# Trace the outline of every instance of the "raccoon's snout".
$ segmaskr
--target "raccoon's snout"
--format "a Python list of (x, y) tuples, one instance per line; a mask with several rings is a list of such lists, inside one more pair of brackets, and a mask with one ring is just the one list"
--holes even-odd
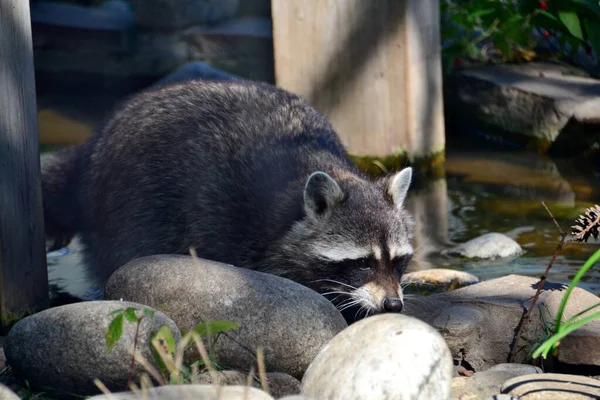
[(399, 298), (389, 298), (389, 297), (384, 300), (383, 304), (383, 308), (385, 312), (394, 313), (399, 313), (403, 310), (404, 306), (403, 300)]

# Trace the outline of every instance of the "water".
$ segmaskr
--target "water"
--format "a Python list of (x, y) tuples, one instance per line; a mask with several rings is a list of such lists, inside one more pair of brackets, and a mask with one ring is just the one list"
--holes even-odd
[[(582, 160), (552, 160), (547, 157), (512, 147), (501, 148), (488, 142), (476, 142), (467, 134), (459, 134), (468, 140), (458, 142), (453, 131), (448, 140), (446, 178), (430, 182), (418, 182), (409, 199), (410, 206), (417, 218), (419, 229), (417, 236), (418, 255), (411, 269), (442, 267), (469, 271), (484, 280), (509, 274), (519, 274), (538, 277), (543, 273), (559, 241), (558, 230), (540, 202), (546, 203), (563, 229), (568, 231), (578, 215), (600, 200), (599, 174), (595, 166)], [(64, 94), (53, 92), (38, 94), (39, 120), (43, 150), (47, 150), (49, 142), (65, 142), (63, 138), (73, 138), (77, 141), (84, 140), (93, 128), (126, 93), (111, 94), (105, 91), (94, 93), (76, 91)], [(513, 260), (469, 261), (439, 256), (439, 251), (456, 243), (463, 242), (488, 232), (502, 232), (514, 238), (526, 251), (524, 255)], [(55, 291), (59, 290), (84, 299), (99, 298), (102, 294), (102, 289), (90, 285), (81, 264), (79, 243), (75, 242), (68, 249), (50, 254), (48, 258), (50, 282)], [(570, 244), (558, 255), (549, 279), (567, 284), (587, 258), (598, 248), (598, 244)], [(600, 295), (600, 267), (589, 271), (581, 286)]]

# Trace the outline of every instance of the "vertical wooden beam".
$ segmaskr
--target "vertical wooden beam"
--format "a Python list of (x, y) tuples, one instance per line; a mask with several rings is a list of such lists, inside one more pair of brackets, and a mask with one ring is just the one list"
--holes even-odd
[(443, 152), (445, 144), (442, 98), (438, 0), (272, 0), (273, 36), (274, 44), (276, 84), (303, 96), (331, 121), (352, 154), (382, 156), (407, 152), (411, 158), (416, 159)]
[(48, 280), (46, 260), (41, 191), (39, 145), (37, 124), (35, 84), (29, 4), (29, 0), (0, 0), (0, 182), (0, 325), (5, 326), (26, 314), (48, 306)]

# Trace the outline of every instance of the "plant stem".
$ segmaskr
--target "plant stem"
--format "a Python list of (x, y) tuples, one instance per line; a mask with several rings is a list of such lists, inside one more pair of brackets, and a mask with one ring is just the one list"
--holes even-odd
[(559, 253), (565, 245), (565, 241), (567, 237), (567, 233), (563, 231), (554, 216), (543, 201), (542, 204), (549, 214), (559, 231), (560, 236), (560, 240), (548, 265), (538, 284), (537, 290), (533, 298), (530, 306), (526, 311), (517, 326), (515, 336), (514, 336), (507, 362), (511, 363), (514, 358), (519, 340), (524, 328), (529, 321), (533, 310), (534, 309), (552, 267)]
[(139, 318), (138, 317), (135, 334), (133, 350), (132, 354), (130, 367), (127, 381), (127, 385), (126, 387), (128, 391), (130, 389), (129, 388), (131, 384), (133, 376), (133, 372), (135, 365), (135, 353), (137, 346), (138, 342), (139, 330), (141, 323), (141, 322), (144, 317), (143, 316)]

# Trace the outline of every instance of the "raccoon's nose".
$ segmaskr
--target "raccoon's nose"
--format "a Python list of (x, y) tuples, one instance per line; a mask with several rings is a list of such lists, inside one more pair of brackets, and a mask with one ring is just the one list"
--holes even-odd
[(383, 303), (383, 307), (386, 312), (400, 313), (402, 311), (403, 307), (403, 301), (399, 298), (386, 298)]

